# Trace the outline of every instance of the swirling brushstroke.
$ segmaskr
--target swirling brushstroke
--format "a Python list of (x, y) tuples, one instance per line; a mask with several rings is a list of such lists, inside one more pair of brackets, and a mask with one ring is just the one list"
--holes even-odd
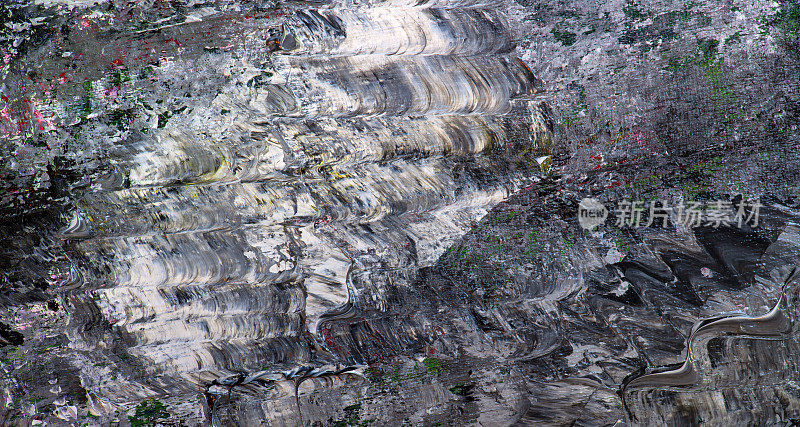
[[(349, 367), (325, 369), (312, 367), (353, 359), (324, 343), (324, 326), (357, 308), (364, 286), (384, 286), (369, 277), (388, 274), (397, 283), (408, 281), (419, 268), (433, 264), (446, 247), (470, 228), (490, 207), (528, 183), (540, 170), (533, 158), (548, 151), (550, 132), (546, 109), (534, 100), (540, 84), (524, 63), (512, 55), (514, 47), (501, 11), (476, 3), (462, 10), (449, 5), (413, 7), (384, 4), (371, 6), (286, 9), (281, 19), (269, 18), (252, 25), (264, 48), (241, 65), (232, 54), (227, 63), (190, 45), (179, 60), (212, 70), (194, 102), (161, 114), (153, 131), (108, 148), (104, 171), (81, 197), (63, 234), (82, 256), (79, 289), (66, 298), (71, 309), (70, 338), (75, 349), (113, 349), (106, 353), (113, 364), (138, 367), (113, 383), (85, 373), (84, 384), (93, 396), (104, 396), (103, 410), (165, 391), (188, 393), (206, 384), (210, 403), (233, 387), (276, 386), (291, 379), (295, 390), (305, 378), (325, 379), (349, 372)], [(194, 85), (194, 75), (164, 76), (165, 85), (183, 88)], [(203, 59), (226, 69), (240, 67), (241, 75), (220, 76)], [(220, 25), (211, 19), (186, 25)], [(214, 87), (215, 82), (228, 82), (223, 91)], [(223, 27), (214, 34), (236, 34)], [(118, 339), (125, 343), (124, 350), (112, 344)], [(357, 265), (358, 285), (351, 274)]]

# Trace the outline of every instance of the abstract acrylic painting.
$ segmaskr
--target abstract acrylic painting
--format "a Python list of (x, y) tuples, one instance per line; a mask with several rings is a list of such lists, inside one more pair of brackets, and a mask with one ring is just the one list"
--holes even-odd
[(1, 0), (0, 23), (0, 426), (282, 426), (795, 425), (800, 422), (800, 0), (682, 0)]

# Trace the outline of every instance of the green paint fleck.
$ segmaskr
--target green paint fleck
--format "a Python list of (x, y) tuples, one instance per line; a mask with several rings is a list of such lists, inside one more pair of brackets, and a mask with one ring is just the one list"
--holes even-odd
[(355, 426), (366, 426), (374, 422), (374, 419), (364, 420), (360, 420), (360, 412), (362, 408), (361, 404), (353, 404), (355, 405), (350, 405), (344, 408), (345, 415), (344, 419), (334, 422), (334, 426), (338, 427)]
[(637, 7), (638, 6), (634, 3), (630, 1), (623, 7), (623, 12), (628, 19), (635, 21), (643, 21), (651, 17), (652, 13), (647, 11), (643, 11)]
[(716, 56), (718, 52), (719, 41), (715, 39), (699, 39), (698, 42), (698, 46), (703, 56), (703, 63), (707, 64), (711, 62)]
[(171, 111), (167, 111), (162, 113), (158, 115), (158, 123), (157, 128), (164, 128), (170, 118), (185, 111), (188, 107), (184, 106), (177, 109)]
[(82, 97), (79, 106), (82, 118), (87, 118), (91, 114), (92, 110), (92, 101), (90, 96), (87, 95)]
[(577, 35), (569, 31), (558, 31), (557, 29), (553, 28), (551, 32), (556, 40), (566, 46), (570, 46), (574, 44), (576, 40)]
[(433, 375), (437, 375), (443, 371), (442, 367), (442, 363), (439, 359), (428, 357), (423, 360), (423, 364), (424, 364), (429, 374)]
[(737, 32), (730, 36), (725, 39), (725, 45), (727, 45), (741, 42), (741, 38), (742, 34), (741, 31), (737, 31)]
[(455, 385), (449, 389), (453, 394), (460, 396), (466, 396), (468, 391), (468, 387), (466, 385), (462, 384), (457, 384)]
[(152, 398), (144, 401), (136, 407), (135, 415), (128, 417), (131, 427), (137, 427), (154, 426), (162, 419), (166, 419), (170, 417), (170, 415), (167, 411), (167, 407), (161, 402)]
[(776, 26), (783, 32), (784, 38), (784, 42), (795, 47), (800, 47), (800, 0), (781, 0), (780, 7), (773, 20), (772, 25)]

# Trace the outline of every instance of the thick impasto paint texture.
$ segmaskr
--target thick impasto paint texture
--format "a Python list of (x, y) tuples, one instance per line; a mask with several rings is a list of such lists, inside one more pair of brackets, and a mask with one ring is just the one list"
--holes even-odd
[(800, 419), (800, 53), (797, 2), (583, 0), (263, 1), (241, 0), (8, 0), (0, 8), (0, 425), (216, 425), (788, 425)]

